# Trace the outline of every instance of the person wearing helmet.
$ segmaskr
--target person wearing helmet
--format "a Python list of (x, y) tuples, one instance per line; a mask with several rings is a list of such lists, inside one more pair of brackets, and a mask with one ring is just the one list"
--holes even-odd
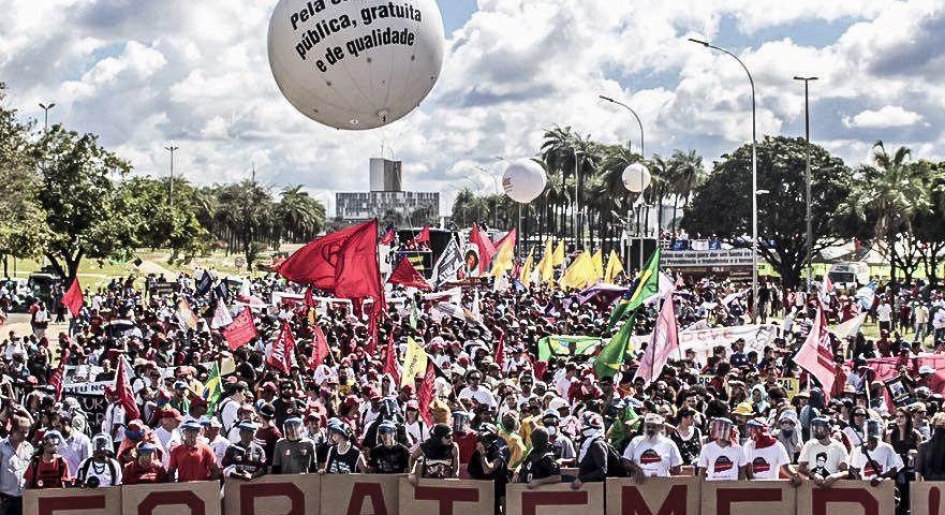
[(170, 463), (168, 469), (168, 476), (179, 482), (214, 480), (219, 477), (219, 469), (216, 464), (216, 458), (211, 448), (206, 444), (198, 440), (202, 427), (197, 421), (189, 420), (182, 425), (182, 443), (176, 447), (170, 453)]
[(123, 485), (147, 484), (164, 483), (168, 482), (168, 477), (167, 472), (156, 455), (158, 448), (154, 443), (144, 441), (137, 445), (131, 452), (134, 456), (134, 460), (126, 464), (123, 469)]
[(62, 441), (62, 434), (52, 429), (44, 434), (38, 450), (31, 460), (24, 474), (25, 487), (31, 489), (61, 488), (67, 485), (71, 480), (67, 462), (56, 452)]
[(258, 427), (254, 422), (244, 421), (237, 425), (240, 437), (239, 441), (230, 444), (221, 462), (224, 477), (242, 480), (249, 480), (265, 475), (267, 458), (263, 447), (254, 441)]
[(545, 428), (539, 426), (531, 433), (531, 449), (525, 457), (518, 472), (512, 479), (517, 482), (526, 484), (527, 488), (532, 489), (544, 484), (556, 484), (561, 482), (561, 470), (555, 459), (553, 451), (549, 441), (549, 434)]
[(603, 418), (599, 414), (592, 412), (585, 412), (582, 418), (582, 443), (578, 458), (578, 476), (571, 484), (572, 489), (580, 489), (584, 482), (601, 482), (606, 478), (608, 471), (608, 453), (610, 449), (605, 439)]
[(406, 446), (409, 442), (408, 436), (404, 426), (404, 420), (400, 413), (400, 409), (396, 397), (389, 396), (382, 399), (379, 408), (379, 414), (368, 426), (363, 438), (362, 443), (363, 447), (369, 449), (381, 444), (378, 431), (381, 424), (389, 421), (396, 429), (395, 438), (397, 442)]
[(576, 454), (573, 442), (560, 430), (560, 416), (558, 412), (552, 409), (548, 409), (542, 416), (541, 423), (548, 433), (550, 442), (557, 462), (560, 466), (565, 467), (572, 466), (576, 460)]
[(405, 411), (405, 422), (404, 424), (405, 430), (412, 444), (410, 448), (411, 452), (415, 451), (422, 442), (426, 441), (429, 437), (429, 428), (424, 420), (420, 417), (419, 404), (416, 400), (412, 399), (406, 402)]
[(741, 446), (733, 441), (734, 423), (728, 418), (714, 418), (710, 424), (710, 442), (703, 446), (697, 464), (700, 476), (707, 480), (735, 480), (744, 479), (745, 475), (744, 464), (744, 456)]
[(803, 446), (798, 460), (800, 474), (810, 479), (819, 487), (830, 487), (838, 480), (846, 478), (848, 474), (848, 453), (843, 444), (831, 437), (830, 426), (830, 420), (825, 417), (815, 417), (810, 423), (811, 437)]
[(458, 446), (453, 440), (453, 432), (448, 424), (438, 423), (430, 430), (430, 436), (411, 456), (408, 465), (409, 474), (408, 478), (411, 484), (416, 486), (419, 478), (427, 478), (442, 479), (458, 477), (460, 464)]
[(355, 473), (359, 466), (363, 469), (363, 458), (360, 451), (351, 441), (352, 436), (350, 430), (346, 424), (338, 420), (333, 419), (328, 426), (329, 437), (332, 443), (327, 456), (325, 468), (319, 471), (320, 474), (348, 474)]
[(101, 433), (92, 438), (91, 442), (92, 450), (92, 455), (83, 461), (79, 467), (76, 476), (76, 485), (81, 487), (96, 488), (100, 486), (117, 486), (122, 484), (122, 469), (118, 462), (113, 457), (113, 445), (109, 435)]
[(473, 480), (493, 481), (495, 489), (494, 497), (495, 503), (494, 509), (495, 513), (499, 513), (499, 507), (503, 505), (502, 501), (504, 498), (509, 475), (507, 471), (507, 452), (502, 439), (499, 435), (496, 426), (486, 423), (481, 426), (478, 433), (478, 441), (468, 466), (468, 473)]
[(302, 434), (302, 418), (293, 416), (286, 419), (283, 426), (285, 436), (276, 443), (271, 461), (273, 474), (303, 474), (317, 470), (317, 458), (315, 442)]
[(870, 419), (865, 423), (866, 433), (866, 441), (861, 445), (854, 448), (850, 456), (850, 468), (856, 476), (863, 480), (869, 480), (871, 485), (875, 487), (886, 481), (895, 480), (904, 465), (899, 455), (891, 445), (883, 441), (884, 429), (881, 420)]
[(757, 418), (748, 422), (749, 438), (743, 448), (744, 449), (747, 477), (753, 479), (774, 480), (784, 476), (790, 477), (792, 482), (796, 486), (800, 484), (801, 479), (792, 465), (786, 449), (781, 442), (770, 434), (768, 425), (762, 418)]
[(644, 434), (634, 437), (624, 451), (621, 462), (625, 469), (632, 473), (639, 483), (644, 482), (646, 477), (666, 477), (679, 474), (683, 463), (679, 449), (673, 441), (664, 435), (665, 424), (663, 417), (654, 413), (648, 413), (644, 418)]
[(407, 472), (410, 455), (408, 448), (397, 440), (398, 428), (392, 420), (385, 420), (379, 424), (377, 432), (380, 443), (370, 449), (369, 456), (366, 461), (366, 472), (378, 474), (402, 474)]

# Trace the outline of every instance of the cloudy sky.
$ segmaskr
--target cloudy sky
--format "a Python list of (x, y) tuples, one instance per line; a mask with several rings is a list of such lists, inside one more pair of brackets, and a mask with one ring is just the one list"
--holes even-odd
[(402, 120), (374, 131), (348, 132), (326, 128), (301, 115), (284, 100), (271, 75), (266, 50), (267, 26), (277, 0), (3, 0), (4, 16), (0, 17), (0, 79), (10, 86), (10, 104), (20, 108), (22, 117), (43, 120), (39, 102), (56, 102), (49, 118), (74, 130), (99, 133), (104, 144), (132, 162), (137, 174), (167, 174), (169, 144), (179, 145), (175, 169), (198, 184), (246, 178), (254, 163), (259, 179), (275, 187), (300, 183), (334, 210), (333, 192), (367, 190), (367, 157), (384, 153), (404, 161), (408, 189), (443, 192), (445, 210), (460, 186), (491, 189), (503, 166), (495, 157), (530, 157), (537, 152), (544, 129), (566, 125), (606, 143), (638, 141), (638, 129), (628, 115), (597, 99), (600, 93), (620, 99), (638, 111), (646, 128), (647, 154), (694, 148), (709, 162), (751, 138), (750, 99), (746, 75), (733, 59), (687, 42), (688, 37), (704, 38), (741, 56), (754, 75), (757, 89), (759, 134), (803, 135), (803, 89), (793, 75), (820, 76), (812, 86), (812, 138), (852, 164), (867, 160), (871, 143), (882, 138), (888, 147), (909, 146), (917, 157), (945, 158), (945, 53), (945, 5), (939, 0), (778, 1), (774, 0), (439, 0), (448, 39), (442, 77), (420, 108)]

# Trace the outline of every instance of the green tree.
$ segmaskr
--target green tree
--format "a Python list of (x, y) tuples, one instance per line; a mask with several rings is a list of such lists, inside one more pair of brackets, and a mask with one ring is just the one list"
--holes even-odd
[(231, 248), (237, 248), (246, 260), (247, 268), (251, 270), (253, 265), (267, 246), (273, 243), (274, 213), (274, 204), (268, 189), (251, 180), (245, 180), (239, 183), (227, 184), (220, 188), (218, 197), (219, 205), (216, 215), (216, 223), (222, 227), (232, 244)]
[(44, 212), (38, 198), (38, 193), (41, 186), (41, 178), (37, 171), (38, 165), (30, 136), (31, 126), (17, 122), (17, 111), (4, 105), (6, 86), (0, 82), (0, 213), (4, 213), (0, 220), (0, 258), (3, 262), (5, 276), (8, 276), (8, 258), (37, 256), (41, 254), (43, 244), (48, 235)]
[(199, 211), (197, 193), (184, 178), (174, 178), (174, 205), (171, 205), (169, 195), (169, 179), (157, 179), (150, 177), (134, 177), (123, 181), (119, 187), (119, 200), (118, 209), (124, 213), (129, 214), (129, 222), (136, 224), (132, 231), (132, 242), (135, 247), (147, 247), (153, 249), (168, 248), (173, 251), (169, 262), (187, 262), (198, 253), (208, 251), (209, 243), (209, 229), (203, 226), (198, 215)]
[(312, 198), (307, 192), (303, 191), (301, 185), (284, 187), (280, 194), (280, 200), (275, 207), (275, 215), (278, 226), (281, 230), (281, 239), (292, 242), (306, 242), (315, 238), (325, 227), (325, 207), (317, 200)]
[(922, 254), (922, 260), (927, 278), (933, 286), (938, 284), (938, 274), (945, 250), (945, 163), (928, 163), (924, 166), (930, 171), (925, 181), (929, 196), (930, 212), (915, 217), (914, 228), (917, 239), (921, 242), (920, 247)]
[(915, 239), (914, 219), (917, 215), (930, 213), (931, 203), (926, 181), (930, 173), (927, 163), (910, 161), (911, 151), (902, 146), (892, 154), (888, 153), (882, 141), (877, 141), (873, 148), (873, 165), (859, 166), (854, 174), (852, 193), (842, 207), (844, 216), (840, 220), (844, 229), (854, 235), (869, 239), (886, 255), (891, 267), (891, 277), (898, 277), (896, 269), (903, 269), (909, 282), (919, 262), (918, 251)]
[[(806, 261), (806, 216), (805, 187), (806, 143), (802, 138), (767, 137), (758, 144), (758, 188), (769, 192), (759, 198), (758, 208), (760, 255), (777, 270), (787, 287), (797, 287)], [(691, 204), (686, 207), (682, 227), (693, 235), (709, 236), (714, 234), (731, 244), (741, 247), (751, 247), (751, 145), (743, 145), (730, 155), (722, 155), (722, 161), (714, 163), (713, 169), (704, 182), (696, 187)], [(811, 165), (813, 170), (812, 199), (813, 250), (815, 254), (842, 236), (832, 220), (842, 202), (849, 196), (853, 175), (840, 159), (815, 144), (811, 152)]]
[(46, 222), (51, 232), (43, 251), (57, 272), (70, 279), (74, 277), (83, 258), (112, 259), (129, 259), (135, 242), (135, 228), (141, 224), (134, 213), (121, 210), (121, 197), (113, 179), (123, 178), (131, 169), (128, 163), (100, 146), (96, 135), (64, 130), (59, 124), (50, 128), (36, 147), (36, 158), (43, 163), (42, 184), (38, 197), (46, 217)]

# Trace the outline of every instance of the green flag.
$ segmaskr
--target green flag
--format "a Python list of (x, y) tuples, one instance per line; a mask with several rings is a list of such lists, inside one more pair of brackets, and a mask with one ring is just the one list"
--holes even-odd
[(657, 247), (647, 263), (638, 280), (635, 288), (629, 298), (625, 295), (622, 299), (619, 300), (611, 314), (608, 327), (612, 327), (628, 313), (638, 309), (645, 301), (659, 292), (659, 277), (660, 249)]
[(203, 397), (208, 403), (208, 409), (207, 413), (211, 415), (214, 413), (215, 406), (222, 394), (222, 383), (220, 373), (220, 368), (218, 363), (215, 362), (209, 374), (203, 393)]
[(552, 356), (561, 355), (592, 355), (596, 348), (602, 343), (602, 339), (598, 337), (578, 336), (547, 336), (538, 340), (538, 358), (543, 361), (548, 361)]
[(613, 377), (619, 370), (623, 362), (630, 344), (635, 318), (635, 313), (631, 313), (630, 317), (627, 319), (620, 329), (603, 348), (594, 363), (594, 368), (598, 379), (609, 378)]

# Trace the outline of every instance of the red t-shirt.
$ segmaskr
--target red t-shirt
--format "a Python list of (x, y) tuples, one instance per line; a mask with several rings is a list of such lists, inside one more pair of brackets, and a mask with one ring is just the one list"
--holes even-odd
[(68, 465), (62, 457), (56, 456), (52, 462), (47, 463), (41, 457), (32, 459), (24, 475), (26, 488), (63, 488), (63, 483), (70, 480), (69, 470)]
[(170, 451), (169, 469), (177, 469), (177, 478), (179, 482), (202, 481), (211, 479), (215, 466), (215, 454), (207, 444), (198, 441), (195, 446), (179, 445)]
[(153, 462), (149, 467), (143, 467), (135, 460), (125, 465), (123, 472), (123, 484), (127, 485), (140, 484), (164, 483), (168, 481), (167, 475), (166, 471), (160, 462)]

